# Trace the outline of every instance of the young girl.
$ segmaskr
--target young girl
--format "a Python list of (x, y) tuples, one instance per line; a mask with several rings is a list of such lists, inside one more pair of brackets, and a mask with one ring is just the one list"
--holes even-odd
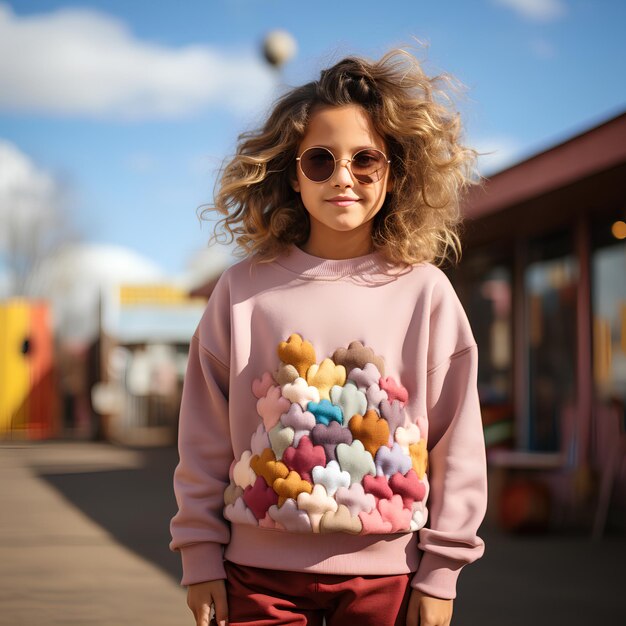
[(428, 78), (411, 53), (394, 49), (376, 63), (350, 56), (321, 73), (320, 78), (280, 96), (261, 130), (242, 134), (236, 155), (223, 170), (214, 206), (246, 256), (221, 274), (191, 342), (179, 421), (179, 462), (173, 477), (178, 510), (171, 522), (171, 550), (180, 550), (189, 606), (198, 624), (207, 624), (212, 604), (218, 623), (242, 624), (392, 624), (449, 625), (460, 568), (482, 556), (485, 544), (476, 534), (487, 508), (486, 460), (477, 385), (477, 347), (467, 317), (451, 283), (438, 265), (451, 249), (459, 257), (459, 193), (471, 183), (476, 152), (461, 145), (459, 116), (446, 105), (440, 77)]

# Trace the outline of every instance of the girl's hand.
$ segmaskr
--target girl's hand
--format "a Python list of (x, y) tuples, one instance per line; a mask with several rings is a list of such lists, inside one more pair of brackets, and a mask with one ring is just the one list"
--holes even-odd
[(449, 600), (428, 596), (413, 588), (410, 598), (407, 615), (406, 626), (449, 626), (450, 624), (453, 611), (453, 600)]
[(196, 620), (196, 626), (209, 626), (210, 612), (212, 603), (215, 609), (215, 619), (219, 626), (225, 626), (228, 622), (228, 610), (225, 580), (219, 579), (193, 584), (188, 586), (187, 603), (193, 613)]

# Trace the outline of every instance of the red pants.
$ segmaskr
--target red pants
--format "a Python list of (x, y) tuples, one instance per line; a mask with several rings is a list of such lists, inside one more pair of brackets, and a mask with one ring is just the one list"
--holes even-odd
[(404, 626), (410, 593), (411, 574), (380, 576), (355, 576), (289, 572), (244, 566), (225, 561), (230, 626), (321, 625), (325, 616), (327, 626), (357, 625), (362, 626)]

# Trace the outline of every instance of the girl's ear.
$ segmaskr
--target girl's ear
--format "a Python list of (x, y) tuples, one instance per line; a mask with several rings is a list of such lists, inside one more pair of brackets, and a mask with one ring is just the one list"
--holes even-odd
[(386, 193), (390, 193), (393, 189), (394, 181), (393, 176), (390, 174), (388, 177), (386, 187)]
[(290, 181), (289, 181), (291, 186), (296, 193), (300, 193), (300, 187), (299, 183), (297, 179), (290, 179)]

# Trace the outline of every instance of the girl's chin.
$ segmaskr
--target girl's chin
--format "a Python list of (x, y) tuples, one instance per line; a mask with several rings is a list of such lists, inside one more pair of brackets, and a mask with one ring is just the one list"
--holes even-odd
[[(362, 227), (373, 219), (374, 215), (365, 215), (360, 212), (358, 214), (351, 209), (351, 207), (344, 208), (331, 206), (326, 208), (328, 209), (321, 215), (309, 214), (312, 226), (315, 228), (329, 229), (334, 231), (347, 232)], [(331, 207), (332, 211), (327, 210)]]
[(326, 224), (326, 226), (334, 230), (342, 232), (348, 232), (354, 230), (358, 228), (364, 224), (364, 222), (358, 221), (347, 221), (349, 220), (342, 221), (338, 220), (338, 221), (331, 223)]

